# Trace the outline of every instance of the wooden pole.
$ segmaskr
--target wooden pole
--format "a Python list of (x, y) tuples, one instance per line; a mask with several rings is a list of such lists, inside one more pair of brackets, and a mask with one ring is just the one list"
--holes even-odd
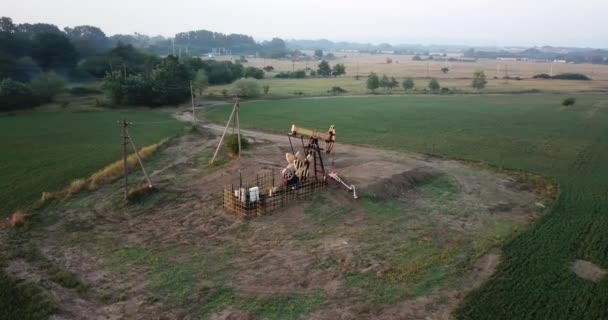
[(238, 149), (239, 154), (238, 156), (240, 160), (241, 154), (241, 139), (240, 128), (239, 111), (240, 107), (239, 103), (239, 99), (237, 95), (235, 104), (236, 112), (237, 131), (238, 145)]
[(214, 161), (218, 153), (220, 147), (222, 143), (228, 128), (230, 124), (236, 108), (236, 103), (234, 107), (233, 105), (233, 108), (221, 138), (216, 149), (213, 157), (210, 163), (212, 164)]
[(193, 125), (194, 127), (196, 124), (195, 105), (194, 102), (193, 85), (191, 80), (190, 82), (190, 86), (191, 98), (192, 109)]
[(121, 131), (123, 151), (123, 160), (124, 188), (124, 199), (127, 200), (128, 196), (128, 177), (127, 156), (127, 133), (126, 129), (128, 124), (126, 120), (122, 118), (121, 125)]
[(126, 130), (126, 133), (129, 141), (133, 149), (144, 174), (145, 177), (148, 183), (148, 188), (152, 188), (152, 184), (141, 159), (137, 148), (135, 145), (133, 140), (128, 132), (128, 130)]

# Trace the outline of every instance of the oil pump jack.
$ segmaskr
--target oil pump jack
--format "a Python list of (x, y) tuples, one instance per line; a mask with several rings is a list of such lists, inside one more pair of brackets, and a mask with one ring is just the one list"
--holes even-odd
[[(325, 166), (323, 160), (323, 152), (327, 155), (331, 155), (336, 139), (336, 132), (334, 124), (330, 126), (327, 132), (323, 132), (302, 127), (293, 124), (290, 131), (287, 135), (289, 140), (292, 153), (287, 153), (286, 158), (288, 165), (281, 172), (284, 182), (288, 186), (296, 186), (298, 182), (309, 180), (310, 166), (312, 163), (312, 174), (314, 179), (321, 179), (324, 183), (333, 180), (343, 185), (349, 191), (353, 191), (353, 198), (357, 199), (356, 189), (354, 185), (350, 185), (343, 181), (337, 172), (326, 172)], [(303, 154), (295, 150), (292, 139), (299, 140), (302, 146)], [(325, 149), (321, 148), (320, 144), (320, 140), (325, 141)]]

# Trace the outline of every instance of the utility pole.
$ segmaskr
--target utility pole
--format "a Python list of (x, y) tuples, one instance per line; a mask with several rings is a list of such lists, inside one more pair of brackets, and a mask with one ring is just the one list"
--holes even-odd
[(239, 160), (241, 156), (241, 141), (240, 128), (239, 111), (240, 107), (238, 95), (237, 97), (236, 95), (235, 100), (236, 115), (237, 129), (238, 148), (239, 154)]
[(194, 102), (193, 85), (192, 81), (190, 81), (190, 86), (191, 98), (192, 110), (193, 124), (193, 128), (196, 124), (195, 105)]
[(128, 178), (127, 155), (127, 128), (128, 124), (126, 120), (124, 118), (120, 121), (121, 127), (121, 131), (123, 151), (123, 171), (124, 177), (124, 199), (127, 200), (128, 198)]
[(137, 159), (141, 167), (143, 173), (145, 177), (148, 184), (148, 188), (152, 188), (153, 187), (148, 175), (146, 171), (140, 156), (137, 148), (135, 145), (133, 140), (125, 127), (125, 131), (127, 135), (127, 137), (135, 153)]
[(240, 157), (241, 148), (240, 139), (240, 123), (238, 120), (238, 116), (239, 100), (238, 96), (235, 98), (235, 102), (233, 108), (223, 132), (217, 147), (214, 153), (214, 155), (210, 162), (212, 164), (214, 161), (218, 153), (221, 146), (226, 133), (232, 121), (232, 119), (235, 113), (237, 113), (236, 119), (237, 119), (238, 138), (239, 144), (239, 159)]

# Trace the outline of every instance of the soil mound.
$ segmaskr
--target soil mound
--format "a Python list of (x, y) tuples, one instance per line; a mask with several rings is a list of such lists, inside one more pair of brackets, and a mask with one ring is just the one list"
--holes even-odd
[(403, 196), (409, 191), (417, 187), (426, 183), (442, 173), (429, 167), (420, 167), (397, 174), (369, 185), (363, 190), (366, 195), (374, 198), (385, 199), (391, 199)]

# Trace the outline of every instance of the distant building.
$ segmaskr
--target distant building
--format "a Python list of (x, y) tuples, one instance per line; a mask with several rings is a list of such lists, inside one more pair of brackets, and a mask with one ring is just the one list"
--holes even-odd
[(502, 57), (497, 57), (496, 60), (505, 61), (517, 61), (518, 59), (518, 58)]

